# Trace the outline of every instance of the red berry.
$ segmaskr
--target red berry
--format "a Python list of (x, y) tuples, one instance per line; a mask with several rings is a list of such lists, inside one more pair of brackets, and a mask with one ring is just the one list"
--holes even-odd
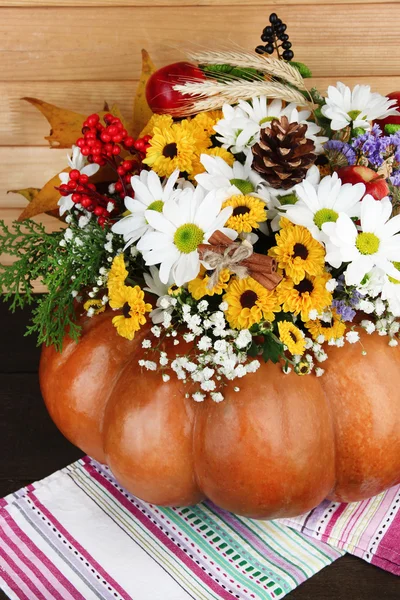
[(135, 141), (134, 146), (136, 150), (143, 151), (145, 147), (145, 143), (143, 139), (139, 139)]
[(94, 131), (90, 130), (87, 132), (85, 132), (85, 139), (88, 140), (92, 139), (96, 139), (96, 133)]
[(105, 225), (106, 221), (107, 220), (103, 217), (101, 216), (98, 218), (98, 222), (101, 227), (103, 227)]
[(86, 143), (84, 139), (85, 138), (79, 138), (76, 143), (76, 145), (80, 148), (81, 148), (86, 145)]
[(143, 138), (143, 139), (146, 143), (150, 141), (149, 140), (153, 137), (152, 136), (148, 134), (149, 135), (145, 135)]
[(62, 196), (66, 196), (70, 195), (70, 190), (69, 190), (67, 185), (65, 184), (61, 184), (59, 188), (59, 191)]
[(124, 165), (120, 165), (117, 169), (117, 173), (121, 176), (124, 176), (125, 174), (125, 170), (123, 166)]
[(89, 183), (87, 184), (87, 188), (89, 188), (91, 190), (96, 191), (96, 187), (95, 184), (91, 183)]
[(85, 146), (82, 147), (81, 150), (82, 155), (87, 156), (91, 153), (91, 151), (90, 147), (85, 145)]
[(114, 125), (112, 125), (107, 128), (107, 133), (111, 136), (113, 136), (117, 134), (118, 132), (118, 128)]
[(88, 175), (84, 174), (80, 174), (80, 176), (79, 180), (80, 184), (84, 184), (88, 182), (89, 178)]
[(99, 121), (99, 115), (97, 114), (92, 114), (87, 118), (87, 122), (89, 126), (94, 127), (92, 126), (96, 126)]
[(119, 192), (123, 189), (122, 183), (120, 182), (116, 182), (115, 185), (115, 190)]
[(127, 160), (123, 161), (122, 165), (121, 165), (125, 171), (131, 171), (133, 167), (133, 161), (132, 161)]
[(97, 206), (94, 210), (95, 211), (93, 211), (96, 216), (101, 216), (103, 213), (103, 208), (101, 206)]
[(120, 143), (122, 141), (123, 137), (121, 133), (122, 132), (116, 133), (118, 134), (113, 135), (112, 139), (114, 143)]
[(85, 195), (84, 194), (81, 198), (80, 203), (84, 208), (89, 208), (90, 205), (91, 207), (92, 202), (91, 198), (89, 196)]
[(112, 154), (115, 155), (119, 155), (121, 151), (121, 149), (118, 145), (114, 145), (112, 150)]
[(75, 169), (72, 169), (69, 174), (70, 179), (73, 180), (78, 180), (80, 176), (80, 174), (79, 170)]
[(78, 185), (78, 187), (76, 189), (77, 192), (83, 192), (85, 191), (85, 187), (81, 185)]
[(81, 199), (81, 194), (77, 193), (73, 193), (71, 198), (74, 203), (80, 203)]
[(124, 145), (128, 148), (132, 147), (133, 146), (135, 141), (133, 137), (129, 136), (127, 137), (126, 137), (124, 141)]
[(131, 179), (131, 175), (127, 174), (124, 178), (125, 182), (129, 184)]
[(74, 190), (77, 186), (77, 182), (73, 180), (70, 180), (67, 184), (68, 189), (70, 190)]
[(105, 129), (101, 134), (100, 136), (102, 141), (106, 143), (111, 141), (111, 137), (107, 131)]
[(106, 143), (104, 147), (105, 152), (107, 153), (112, 152), (113, 146), (113, 144), (111, 143)]

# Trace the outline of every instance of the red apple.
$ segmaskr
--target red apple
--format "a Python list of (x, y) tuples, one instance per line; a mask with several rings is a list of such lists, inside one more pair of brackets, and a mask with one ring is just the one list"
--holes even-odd
[(380, 200), (389, 194), (389, 188), (384, 178), (373, 170), (364, 166), (347, 166), (339, 169), (337, 173), (339, 178), (342, 180), (342, 183), (347, 183), (356, 184), (361, 182), (365, 184), (366, 188), (365, 194), (369, 194), (376, 200)]
[[(392, 124), (400, 125), (400, 115), (398, 116), (389, 116), (383, 119), (374, 121), (374, 124), (378, 124), (381, 128), (383, 133), (385, 125)], [(393, 107), (400, 109), (400, 91), (395, 91), (387, 94), (387, 98), (396, 100), (396, 105)]]
[(179, 109), (182, 109), (189, 100), (190, 102), (190, 97), (179, 92), (173, 89), (174, 85), (185, 83), (187, 81), (201, 81), (205, 79), (204, 73), (195, 65), (185, 62), (178, 62), (166, 66), (153, 73), (149, 79), (146, 86), (146, 99), (151, 110), (155, 113), (161, 114), (172, 112), (174, 116), (179, 116)]

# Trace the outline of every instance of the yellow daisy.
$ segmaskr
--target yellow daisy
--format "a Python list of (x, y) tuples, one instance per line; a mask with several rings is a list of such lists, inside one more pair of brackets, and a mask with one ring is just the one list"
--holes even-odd
[(241, 329), (247, 329), (256, 323), (265, 320), (273, 321), (275, 317), (274, 312), (280, 311), (280, 305), (274, 292), (269, 291), (251, 277), (240, 279), (233, 279), (228, 286), (227, 290), (222, 299), (228, 303), (228, 308), (225, 313), (226, 319), (232, 328)]
[(107, 284), (109, 291), (116, 285), (124, 284), (126, 279), (128, 275), (128, 272), (125, 266), (124, 255), (120, 254), (114, 257), (108, 276)]
[(193, 162), (196, 157), (196, 140), (193, 135), (193, 131), (183, 127), (179, 124), (174, 124), (168, 127), (154, 127), (154, 133), (149, 143), (150, 145), (148, 149), (143, 163), (147, 165), (160, 176), (169, 176), (177, 169), (182, 172), (191, 173)]
[(195, 139), (196, 148), (196, 152), (199, 154), (203, 152), (208, 149), (211, 145), (211, 141), (209, 136), (206, 130), (194, 119), (190, 120), (188, 119), (184, 119), (178, 124), (184, 132), (185, 131)]
[(144, 128), (140, 133), (138, 137), (141, 138), (148, 134), (152, 135), (155, 127), (162, 128), (169, 127), (174, 123), (173, 119), (171, 115), (165, 114), (160, 115), (154, 113)]
[(220, 272), (217, 284), (211, 289), (208, 288), (208, 283), (210, 279), (207, 271), (204, 266), (201, 265), (200, 272), (196, 278), (188, 283), (188, 289), (194, 300), (199, 300), (205, 296), (220, 295), (227, 287), (227, 283), (230, 278), (230, 273), (228, 269), (224, 269)]
[(223, 114), (221, 110), (213, 110), (215, 111), (202, 112), (196, 115), (192, 120), (198, 124), (207, 132), (208, 136), (215, 135), (214, 125), (223, 118)]
[(279, 337), (282, 343), (285, 344), (291, 354), (296, 355), (303, 355), (305, 348), (305, 337), (300, 329), (293, 324), (292, 322), (288, 321), (281, 321), (278, 323)]
[(171, 297), (176, 297), (180, 295), (182, 291), (182, 287), (179, 287), (174, 284), (170, 286), (168, 290), (168, 295), (173, 296)]
[(315, 276), (323, 273), (325, 261), (325, 252), (323, 246), (318, 241), (314, 239), (309, 231), (304, 227), (296, 225), (284, 227), (276, 236), (276, 246), (270, 249), (269, 255), (276, 258), (279, 268), (284, 269), (287, 275), (297, 284), (307, 275)]
[(308, 321), (310, 310), (317, 310), (319, 313), (324, 311), (332, 302), (332, 295), (326, 288), (326, 283), (332, 276), (326, 272), (321, 275), (315, 277), (309, 276), (304, 278), (297, 284), (290, 278), (284, 279), (278, 286), (276, 291), (278, 300), (282, 305), (283, 310), (296, 315), (300, 314), (303, 321)]
[(346, 329), (346, 325), (336, 311), (333, 311), (331, 321), (327, 321), (315, 320), (306, 322), (305, 326), (309, 331), (313, 339), (316, 340), (320, 336), (324, 336), (325, 341), (328, 341), (332, 339), (336, 340), (340, 338), (344, 335)]
[(86, 312), (90, 309), (94, 311), (91, 313), (96, 315), (101, 313), (105, 311), (105, 306), (100, 299), (89, 299), (84, 303), (83, 307)]
[(152, 305), (144, 301), (144, 293), (139, 286), (132, 287), (120, 285), (118, 286), (113, 286), (110, 292), (109, 305), (114, 309), (122, 309), (122, 314), (114, 317), (112, 320), (113, 325), (115, 326), (119, 335), (129, 340), (133, 339), (135, 334), (146, 321), (145, 313), (152, 311)]
[(261, 200), (252, 196), (246, 195), (236, 195), (227, 199), (223, 204), (222, 208), (225, 208), (229, 206), (233, 206), (233, 211), (225, 226), (234, 230), (239, 233), (243, 232), (250, 233), (253, 228), (257, 228), (259, 224), (266, 221), (267, 215), (265, 203)]

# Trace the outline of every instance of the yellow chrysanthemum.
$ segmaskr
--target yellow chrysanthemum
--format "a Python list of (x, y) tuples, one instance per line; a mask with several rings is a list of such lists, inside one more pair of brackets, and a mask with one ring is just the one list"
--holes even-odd
[(83, 307), (85, 311), (92, 309), (92, 314), (96, 315), (101, 313), (105, 311), (105, 306), (100, 299), (89, 299), (84, 303)]
[(290, 321), (282, 321), (278, 323), (279, 336), (282, 343), (285, 344), (291, 354), (296, 355), (303, 355), (305, 348), (305, 338), (301, 330), (297, 327)]
[(312, 370), (312, 363), (311, 363), (306, 360), (302, 360), (294, 366), (295, 373), (301, 376), (310, 374)]
[(114, 317), (112, 320), (113, 325), (115, 326), (119, 335), (129, 340), (133, 339), (135, 334), (146, 321), (145, 313), (152, 311), (152, 305), (144, 301), (144, 293), (139, 286), (132, 287), (120, 285), (118, 286), (113, 286), (110, 292), (109, 303), (112, 309), (122, 309), (122, 314)]
[(176, 297), (180, 295), (182, 291), (182, 287), (179, 287), (174, 284), (170, 286), (168, 290), (168, 295), (173, 296), (171, 297)]
[(310, 276), (305, 278), (296, 284), (292, 279), (288, 278), (284, 279), (278, 286), (276, 291), (279, 302), (283, 305), (282, 307), (285, 312), (289, 312), (295, 315), (300, 314), (303, 321), (309, 321), (309, 314), (311, 310), (317, 310), (319, 313), (324, 311), (332, 302), (332, 295), (326, 288), (326, 283), (332, 276), (326, 272), (321, 275), (314, 277)]
[(225, 314), (227, 320), (232, 328), (241, 329), (247, 329), (256, 323), (265, 320), (273, 321), (275, 318), (274, 312), (280, 311), (280, 306), (275, 293), (267, 289), (250, 277), (242, 279), (233, 279), (228, 286), (226, 294), (223, 296), (223, 300), (228, 303), (228, 308)]
[(155, 127), (161, 128), (170, 127), (173, 123), (173, 119), (171, 115), (165, 114), (160, 115), (158, 114), (153, 114), (152, 116), (142, 131), (140, 132), (139, 137), (140, 139), (146, 135), (152, 135)]
[(240, 194), (231, 197), (224, 201), (222, 208), (225, 208), (229, 206), (233, 206), (233, 213), (226, 223), (226, 226), (240, 233), (244, 232), (249, 233), (255, 228), (258, 228), (259, 224), (266, 221), (267, 217), (266, 207), (265, 203), (261, 200), (252, 196)]
[(307, 275), (315, 276), (323, 273), (325, 261), (325, 251), (322, 245), (316, 240), (312, 236), (306, 227), (295, 225), (284, 227), (276, 236), (276, 246), (270, 249), (269, 255), (276, 258), (279, 268), (284, 269), (287, 275), (297, 284)]
[(215, 135), (214, 125), (223, 118), (223, 114), (221, 110), (213, 110), (215, 111), (202, 112), (196, 115), (193, 119), (193, 121), (200, 125), (203, 129), (207, 132), (208, 136)]
[(149, 142), (150, 146), (147, 150), (146, 157), (142, 162), (154, 170), (160, 176), (169, 176), (177, 169), (182, 172), (191, 173), (193, 162), (196, 157), (196, 140), (191, 129), (184, 128), (179, 124), (174, 124), (168, 127), (154, 127), (153, 136)]
[(183, 119), (179, 124), (182, 130), (186, 132), (193, 137), (195, 141), (195, 145), (197, 154), (200, 154), (206, 150), (211, 146), (211, 142), (210, 137), (205, 129), (194, 119), (191, 120), (187, 119)]
[(305, 326), (309, 331), (313, 339), (316, 340), (319, 336), (323, 336), (326, 342), (332, 339), (336, 340), (340, 338), (344, 335), (346, 329), (346, 325), (341, 318), (342, 317), (335, 312), (337, 311), (333, 311), (331, 321), (327, 321), (315, 320), (306, 322)]
[(230, 273), (228, 269), (224, 269), (220, 272), (217, 284), (211, 289), (208, 288), (208, 283), (210, 278), (204, 266), (201, 266), (199, 275), (187, 285), (190, 293), (195, 300), (199, 300), (205, 296), (221, 295), (227, 287), (227, 283), (230, 278)]
[(128, 275), (128, 272), (125, 266), (124, 255), (120, 254), (114, 257), (108, 276), (107, 285), (109, 290), (115, 286), (124, 284), (126, 279)]

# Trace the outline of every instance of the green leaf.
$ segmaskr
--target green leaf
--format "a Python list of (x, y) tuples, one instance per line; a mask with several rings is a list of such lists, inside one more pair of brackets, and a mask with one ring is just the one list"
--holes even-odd
[(400, 131), (400, 124), (387, 124), (384, 129), (385, 133), (389, 135), (394, 134), (398, 131)]
[(303, 63), (294, 61), (289, 61), (291, 65), (292, 66), (296, 68), (304, 79), (312, 77), (312, 73), (309, 67)]
[(277, 363), (281, 358), (284, 353), (283, 348), (283, 344), (277, 340), (274, 336), (266, 334), (264, 340), (262, 357), (266, 363), (270, 359), (273, 363)]
[(248, 355), (254, 358), (254, 357), (258, 356), (259, 350), (259, 345), (258, 345), (253, 341), (250, 347), (247, 352)]
[(202, 71), (207, 75), (217, 78), (221, 78), (221, 76), (225, 79), (230, 77), (233, 79), (253, 79), (256, 77), (263, 77), (263, 74), (252, 68), (243, 68), (225, 64), (209, 65), (205, 64), (199, 66)]

